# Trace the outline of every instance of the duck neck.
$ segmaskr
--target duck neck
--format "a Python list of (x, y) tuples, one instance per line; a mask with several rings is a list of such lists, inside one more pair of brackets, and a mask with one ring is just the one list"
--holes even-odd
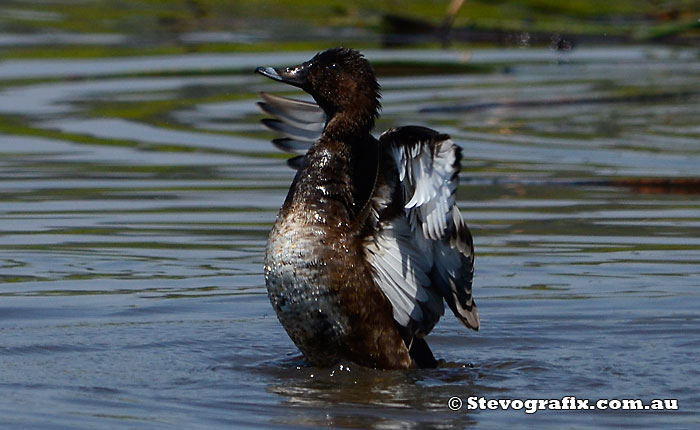
[(364, 115), (366, 116), (356, 115), (346, 115), (341, 113), (333, 116), (328, 120), (323, 133), (325, 137), (338, 141), (346, 141), (370, 135), (370, 132), (374, 126), (374, 116)]
[(329, 138), (325, 135), (311, 147), (306, 156), (306, 165), (297, 175), (293, 199), (309, 209), (308, 213), (316, 214), (312, 219), (314, 223), (335, 224), (345, 221), (350, 217), (351, 209), (354, 205), (353, 187), (353, 176), (350, 161), (352, 157), (350, 146), (339, 140)]
[(307, 205), (313, 206), (313, 210), (323, 215), (319, 218), (324, 224), (331, 221), (348, 222), (354, 219), (360, 213), (371, 193), (376, 176), (378, 144), (367, 129), (350, 132), (346, 129), (340, 130), (335, 128), (333, 120), (331, 120), (321, 138), (312, 147), (307, 154), (306, 167), (299, 172), (297, 189), (299, 193), (297, 197)]
[(373, 128), (381, 106), (377, 97), (362, 96), (340, 108), (335, 108), (323, 107), (328, 119), (324, 131), (324, 136), (341, 141), (356, 141), (358, 137), (369, 136)]

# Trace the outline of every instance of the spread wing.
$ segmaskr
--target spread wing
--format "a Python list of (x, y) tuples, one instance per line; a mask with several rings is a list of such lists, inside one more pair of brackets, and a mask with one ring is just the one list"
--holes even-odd
[(300, 156), (290, 159), (289, 165), (296, 168), (303, 163), (303, 157), (314, 142), (320, 138), (326, 123), (326, 115), (316, 103), (277, 96), (262, 92), (260, 96), (262, 100), (257, 103), (262, 112), (274, 118), (266, 118), (261, 121), (267, 128), (281, 136), (271, 141), (279, 149)]
[(475, 330), (479, 329), (479, 315), (472, 294), (472, 286), (474, 255), (471, 233), (463, 220), (455, 202), (461, 156), (460, 148), (453, 143), (448, 136), (427, 128), (411, 126), (387, 131), (380, 137), (380, 145), (386, 149), (387, 161), (395, 166), (395, 177), (377, 186), (372, 201), (379, 230), (366, 245), (367, 257), (374, 270), (375, 280), (393, 306), (394, 318), (401, 326), (409, 328), (419, 338), (430, 331), (444, 313), (443, 299), (459, 320), (466, 326)]

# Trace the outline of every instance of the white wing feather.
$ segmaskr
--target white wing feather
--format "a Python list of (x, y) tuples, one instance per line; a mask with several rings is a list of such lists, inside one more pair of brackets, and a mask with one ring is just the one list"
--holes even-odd
[[(460, 150), (447, 136), (421, 127), (406, 127), (385, 132), (381, 137), (380, 144), (387, 145), (396, 167), (399, 192), (403, 197), (403, 213), (388, 220), (380, 214), (377, 233), (366, 247), (369, 262), (375, 269), (375, 280), (393, 306), (394, 318), (400, 325), (412, 328), (418, 336), (427, 334), (444, 313), (443, 298), (463, 324), (476, 330), (479, 326), (478, 311), (471, 294), (473, 273), (473, 247), (470, 233), (460, 214), (455, 202), (455, 195), (458, 185)], [(386, 200), (397, 193), (376, 192), (372, 202), (380, 209), (388, 207)]]

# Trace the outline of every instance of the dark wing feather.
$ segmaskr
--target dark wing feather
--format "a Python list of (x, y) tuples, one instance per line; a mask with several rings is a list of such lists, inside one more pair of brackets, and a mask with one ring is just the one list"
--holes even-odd
[(271, 141), (278, 149), (298, 155), (305, 155), (312, 144), (319, 139), (325, 126), (326, 118), (322, 109), (316, 103), (272, 95), (267, 93), (260, 93), (262, 101), (258, 102), (259, 109), (264, 113), (272, 116), (274, 118), (266, 118), (261, 121), (266, 127), (281, 136)]

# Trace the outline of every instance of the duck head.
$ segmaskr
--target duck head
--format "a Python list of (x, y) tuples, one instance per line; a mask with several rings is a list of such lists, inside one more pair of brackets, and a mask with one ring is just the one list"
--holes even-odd
[(309, 60), (299, 65), (284, 68), (258, 67), (256, 72), (272, 79), (298, 87), (310, 94), (327, 115), (329, 126), (333, 121), (345, 123), (343, 127), (360, 128), (367, 131), (373, 127), (380, 108), (380, 87), (376, 80), (372, 67), (362, 54), (355, 50), (344, 48), (334, 48), (319, 53)]

